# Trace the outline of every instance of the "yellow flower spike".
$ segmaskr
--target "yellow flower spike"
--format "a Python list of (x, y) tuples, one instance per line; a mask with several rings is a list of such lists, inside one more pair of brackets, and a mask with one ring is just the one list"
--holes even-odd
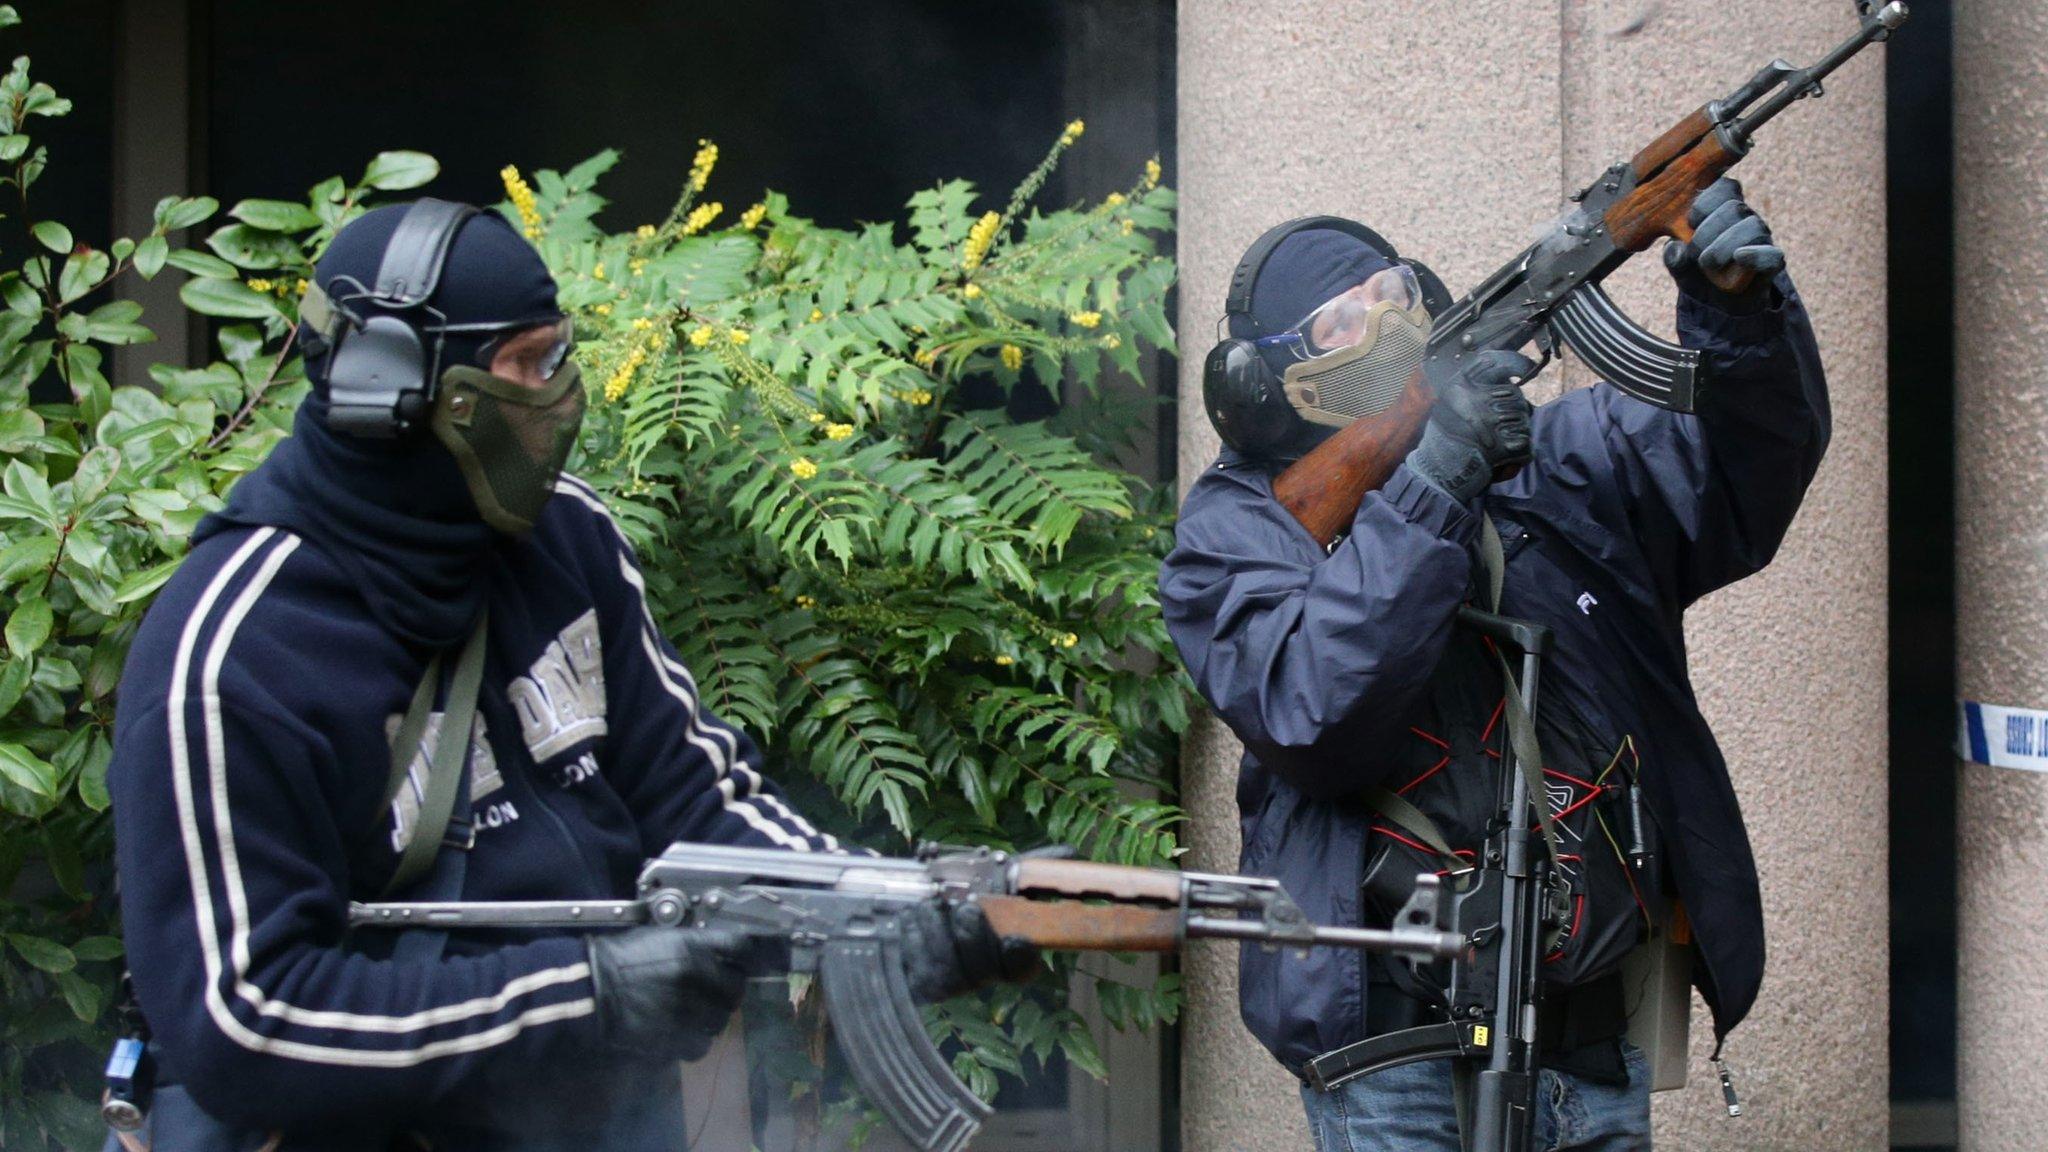
[(913, 357), (915, 364), (929, 371), (935, 366), (937, 353), (935, 349), (925, 349), (916, 353)]
[(933, 393), (927, 389), (919, 388), (910, 393), (908, 399), (911, 404), (919, 406), (929, 404), (933, 398)]
[(681, 228), (681, 234), (685, 236), (695, 235), (711, 223), (723, 211), (722, 203), (713, 201), (699, 206), (691, 210)]
[(309, 281), (305, 278), (298, 278), (295, 287), (295, 292), (300, 295), (304, 295), (309, 286)]
[(1077, 644), (1078, 640), (1077, 634), (1069, 632), (1059, 639), (1058, 644), (1064, 648), (1072, 648)]
[(719, 157), (719, 150), (716, 144), (707, 139), (699, 139), (700, 146), (693, 159), (689, 180), (692, 190), (701, 192), (708, 184), (709, 179)]
[(635, 229), (634, 235), (640, 240), (652, 239), (656, 234), (656, 227), (652, 224), (643, 224)]
[(999, 353), (1000, 360), (1004, 367), (1015, 372), (1021, 368), (1023, 361), (1023, 351), (1019, 346), (1007, 343), (1001, 346)]
[(1135, 227), (1135, 221), (1131, 219), (1127, 218), (1121, 221), (1121, 231), (1123, 235), (1131, 235)]
[(963, 295), (966, 299), (971, 300), (980, 298), (983, 294), (983, 290), (978, 284), (968, 283), (963, 290)]
[(1127, 198), (1120, 192), (1110, 192), (1103, 202), (1109, 207), (1113, 208), (1121, 206), (1126, 202)]
[(519, 217), (524, 235), (531, 240), (539, 237), (542, 221), (538, 209), (536, 196), (515, 166), (508, 165), (500, 171), (501, 181), (514, 208)]
[(607, 278), (605, 266), (601, 261), (594, 266), (592, 273), (593, 278), (602, 281)]
[(1120, 336), (1113, 332), (1102, 336), (1099, 341), (1102, 348), (1113, 350), (1119, 348), (1122, 343)]
[(1158, 158), (1154, 157), (1146, 160), (1143, 171), (1143, 188), (1148, 191), (1158, 186), (1162, 176), (1162, 167)]
[(758, 227), (765, 218), (767, 209), (765, 203), (756, 203), (745, 211), (740, 218), (741, 228), (746, 231), (751, 231)]
[(808, 317), (808, 322), (818, 322), (824, 318), (824, 314), (821, 309), (813, 307)]
[(708, 325), (701, 325), (689, 333), (688, 340), (693, 347), (700, 348), (708, 346), (714, 335), (714, 329)]
[(246, 286), (253, 291), (265, 294), (273, 289), (273, 282), (267, 279), (259, 278), (252, 278), (246, 282)]
[(828, 440), (837, 441), (848, 439), (853, 435), (854, 429), (851, 424), (841, 423), (834, 423), (826, 425), (825, 432)]
[(1065, 127), (1060, 138), (1060, 143), (1064, 146), (1070, 146), (1078, 140), (1085, 131), (1085, 121), (1076, 118)]
[(980, 217), (970, 229), (963, 251), (962, 262), (963, 270), (970, 272), (979, 267), (994, 243), (1001, 220), (1001, 214), (991, 211)]
[(818, 466), (809, 459), (800, 457), (793, 461), (789, 466), (791, 472), (798, 480), (808, 480), (814, 478), (818, 473)]
[(610, 315), (612, 308), (611, 304), (607, 303), (599, 303), (593, 307), (593, 311), (600, 316), (606, 316)]
[(1103, 315), (1097, 311), (1080, 311), (1069, 315), (1069, 321), (1083, 328), (1094, 329), (1100, 325)]
[(799, 595), (794, 599), (797, 606), (804, 609), (810, 609), (815, 608), (817, 602), (815, 598), (808, 595)]
[(825, 414), (819, 411), (814, 411), (808, 414), (808, 418), (811, 423), (823, 423), (825, 420)]
[(742, 329), (732, 329), (728, 335), (728, 339), (734, 346), (743, 346), (749, 343), (751, 338), (750, 333)]
[(654, 322), (650, 318), (644, 317), (637, 317), (632, 320), (631, 325), (635, 330), (644, 331), (651, 330), (654, 326)]
[(994, 663), (999, 666), (1012, 666), (1015, 662), (1014, 658), (1006, 654), (1004, 655), (997, 655), (994, 659)]

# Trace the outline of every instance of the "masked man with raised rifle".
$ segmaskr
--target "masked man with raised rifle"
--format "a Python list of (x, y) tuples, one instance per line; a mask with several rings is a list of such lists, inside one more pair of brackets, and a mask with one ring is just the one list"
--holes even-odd
[[(497, 215), (433, 200), (372, 210), (343, 228), (319, 262), (298, 329), (312, 386), (288, 438), (194, 534), (194, 549), (145, 617), (123, 676), (111, 774), (127, 959), (157, 1074), (144, 1131), (119, 1135), (130, 1147), (195, 1148), (680, 1149), (684, 1138), (675, 1061), (703, 1051), (734, 1010), (755, 955), (731, 935), (651, 927), (592, 934), (347, 933), (350, 899), (572, 900), (628, 898), (642, 861), (676, 840), (838, 852), (763, 776), (755, 743), (702, 708), (697, 685), (653, 622), (636, 558), (594, 491), (562, 473), (586, 403), (556, 287), (538, 254)], [(975, 910), (933, 906), (912, 924), (906, 955), (913, 990), (932, 999), (1023, 972), (1030, 958), (1002, 945)]]
[[(1643, 405), (1603, 382), (1532, 410), (1518, 388), (1538, 367), (1514, 352), (1479, 352), (1431, 379), (1436, 395), (1420, 441), (1326, 552), (1272, 495), (1276, 474), (1412, 376), (1434, 311), (1449, 304), (1433, 276), (1360, 225), (1327, 217), (1284, 225), (1261, 238), (1233, 275), (1228, 340), (1213, 353), (1205, 388), (1226, 449), (1189, 489), (1160, 587), (1167, 624), (1200, 692), (1246, 746), (1239, 783), (1243, 873), (1278, 877), (1314, 921), (1381, 923), (1422, 870), (1457, 871), (1487, 837), (1504, 734), (1504, 684), (1491, 643), (1453, 624), (1462, 604), (1486, 606), (1481, 520), (1492, 517), (1506, 561), (1499, 611), (1552, 629), (1535, 724), (1567, 915), (1542, 943), (1543, 1003), (1535, 1147), (1611, 1151), (1649, 1148), (1649, 1070), (1627, 1031), (1620, 962), (1652, 926), (1690, 919), (1694, 981), (1713, 1013), (1717, 1044), (1748, 1013), (1763, 974), (1763, 925), (1755, 866), (1727, 770), (1688, 685), (1682, 615), (1701, 596), (1762, 569), (1784, 536), (1830, 437), (1827, 393), (1809, 322), (1769, 230), (1726, 178), (1695, 203), (1691, 243), (1667, 245), (1680, 341), (1709, 359), (1715, 387), (1694, 416)], [(1247, 1026), (1297, 1076), (1320, 1149), (1456, 1152), (1460, 1145), (1450, 1060), (1418, 1061), (1315, 1089), (1316, 1057), (1441, 1018), (1442, 972), (1350, 953), (1245, 949), (1240, 1003)], [(1725, 294), (1705, 277), (1736, 266), (1757, 274), (1748, 291)]]

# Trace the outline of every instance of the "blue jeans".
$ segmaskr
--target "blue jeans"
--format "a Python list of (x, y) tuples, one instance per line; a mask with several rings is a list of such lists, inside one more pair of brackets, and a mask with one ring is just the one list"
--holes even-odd
[[(1459, 1152), (1460, 1144), (1451, 1086), (1451, 1066), (1447, 1060), (1413, 1063), (1355, 1079), (1326, 1093), (1304, 1086), (1302, 1096), (1318, 1152)], [(1646, 1055), (1624, 1040), (1623, 1046), (1630, 1082), (1625, 1088), (1598, 1084), (1570, 1074), (1544, 1070), (1539, 1073), (1534, 1147), (1539, 1152), (1647, 1152), (1651, 1148), (1649, 1108), (1650, 1077)]]

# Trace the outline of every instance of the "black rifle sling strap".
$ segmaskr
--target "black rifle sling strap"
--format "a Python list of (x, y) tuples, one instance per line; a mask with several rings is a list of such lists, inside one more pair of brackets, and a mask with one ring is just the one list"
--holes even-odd
[[(1541, 776), (1543, 762), (1532, 718), (1505, 657), (1496, 646), (1491, 649), (1503, 676), (1504, 698), (1503, 711), (1516, 766), (1522, 774), (1554, 868), (1558, 867), (1559, 846)], [(1434, 820), (1405, 798), (1387, 788), (1375, 786), (1363, 794), (1368, 805), (1441, 857), (1453, 872), (1469, 869), (1473, 863), (1457, 855)], [(1479, 557), (1488, 581), (1488, 602), (1490, 610), (1498, 613), (1504, 581), (1504, 548), (1492, 517), (1482, 517)]]
[[(386, 895), (407, 888), (429, 873), (442, 845), (466, 772), (483, 666), (488, 612), (481, 615), (459, 656), (449, 688), (412, 835), (385, 890)], [(432, 658), (394, 739), (390, 773), (383, 810), (387, 812), (408, 782), (412, 764), (423, 741), (441, 675), (441, 655)]]

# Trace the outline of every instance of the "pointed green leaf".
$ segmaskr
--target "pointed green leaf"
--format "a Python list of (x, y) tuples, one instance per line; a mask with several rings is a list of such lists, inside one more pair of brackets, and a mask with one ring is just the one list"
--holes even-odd
[(413, 151), (386, 151), (375, 156), (364, 172), (361, 183), (383, 191), (397, 191), (418, 187), (431, 181), (439, 172), (438, 162), (430, 155)]
[(39, 650), (49, 637), (54, 623), (53, 612), (48, 602), (39, 596), (19, 604), (10, 615), (5, 626), (5, 637), (8, 648), (18, 657), (26, 657)]
[(238, 281), (226, 279), (196, 278), (186, 282), (180, 289), (180, 299), (191, 309), (204, 315), (229, 318), (258, 319), (283, 315), (274, 297), (254, 291)]
[(33, 967), (49, 973), (70, 972), (76, 965), (76, 958), (70, 950), (56, 941), (23, 933), (7, 933), (6, 939), (16, 952)]
[(37, 241), (54, 253), (61, 254), (68, 254), (72, 251), (74, 244), (72, 236), (68, 228), (57, 221), (37, 221), (30, 230)]
[(256, 228), (277, 232), (296, 232), (318, 227), (321, 221), (306, 205), (292, 201), (249, 199), (238, 202), (230, 211), (230, 216)]
[(133, 256), (133, 266), (141, 277), (145, 280), (153, 279), (165, 264), (169, 251), (168, 241), (163, 236), (150, 236), (137, 243)]

